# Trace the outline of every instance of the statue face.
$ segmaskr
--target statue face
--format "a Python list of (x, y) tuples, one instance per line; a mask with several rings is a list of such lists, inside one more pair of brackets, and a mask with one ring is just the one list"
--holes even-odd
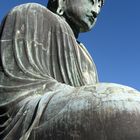
[(66, 18), (67, 18), (72, 21), (75, 25), (73, 26), (78, 26), (76, 27), (80, 29), (80, 32), (85, 32), (91, 29), (94, 25), (97, 19), (97, 15), (99, 14), (102, 4), (102, 0), (64, 0), (65, 2), (65, 7), (66, 5), (65, 12)]

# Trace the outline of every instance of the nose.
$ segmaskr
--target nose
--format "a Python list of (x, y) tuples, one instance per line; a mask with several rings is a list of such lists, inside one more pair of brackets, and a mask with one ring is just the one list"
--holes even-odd
[(94, 18), (96, 18), (98, 14), (96, 14), (98, 13), (92, 10), (91, 12)]

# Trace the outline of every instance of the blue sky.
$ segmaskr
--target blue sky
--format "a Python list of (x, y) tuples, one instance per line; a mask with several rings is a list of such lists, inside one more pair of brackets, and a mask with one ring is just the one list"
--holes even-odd
[[(99, 76), (101, 82), (117, 83), (125, 85), (130, 86), (139, 90), (140, 90), (140, 34), (140, 14), (139, 16), (140, 10), (140, 0), (135, 0), (133, 4), (132, 1), (124, 0), (106, 0), (105, 4), (99, 16), (96, 24), (92, 31), (86, 33), (82, 33), (79, 38), (79, 42), (80, 41), (86, 46), (94, 60), (96, 64)], [(4, 16), (11, 8), (22, 3), (33, 2), (37, 2), (44, 5), (47, 5), (47, 0), (0, 0), (0, 22)]]

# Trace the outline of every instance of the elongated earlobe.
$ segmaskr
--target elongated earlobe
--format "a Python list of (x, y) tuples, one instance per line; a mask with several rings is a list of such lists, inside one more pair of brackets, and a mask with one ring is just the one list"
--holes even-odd
[(62, 16), (64, 12), (65, 11), (61, 8), (59, 6), (56, 12), (58, 15)]
[(56, 13), (61, 16), (64, 14), (65, 8), (65, 2), (66, 4), (65, 0), (58, 0), (58, 7)]

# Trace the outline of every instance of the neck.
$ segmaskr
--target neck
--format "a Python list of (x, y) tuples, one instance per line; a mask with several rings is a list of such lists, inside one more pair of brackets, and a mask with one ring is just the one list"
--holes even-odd
[[(67, 17), (66, 15), (60, 16), (59, 14), (59, 16), (67, 22), (71, 28), (74, 34), (76, 39), (78, 38), (80, 32), (80, 28), (78, 28), (74, 22), (68, 18)], [(58, 14), (57, 13), (57, 15), (58, 15)]]
[(80, 30), (73, 21), (72, 21), (68, 18), (64, 17), (64, 18), (71, 28), (74, 34), (76, 39), (78, 38), (80, 31)]
[(79, 34), (79, 28), (76, 27), (75, 24), (74, 24), (71, 22), (69, 22), (67, 21), (74, 33), (76, 40), (78, 38)]

